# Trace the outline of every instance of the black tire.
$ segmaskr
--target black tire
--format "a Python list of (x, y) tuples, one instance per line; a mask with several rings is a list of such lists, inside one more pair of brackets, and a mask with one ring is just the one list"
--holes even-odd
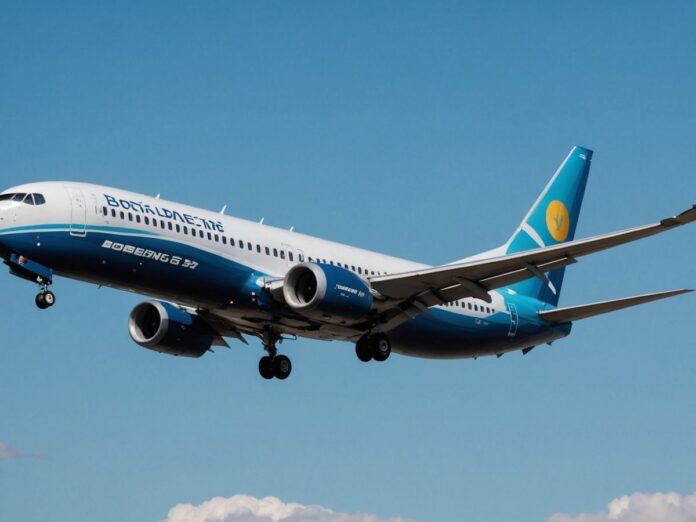
[(372, 360), (372, 348), (370, 345), (369, 338), (366, 336), (362, 336), (356, 343), (355, 348), (356, 354), (359, 360), (363, 362), (368, 362)]
[(54, 305), (55, 303), (55, 295), (53, 292), (49, 291), (45, 291), (44, 293), (43, 291), (43, 300), (46, 306), (46, 307), (50, 307)]
[(44, 299), (44, 294), (42, 293), (38, 293), (35, 298), (35, 302), (36, 306), (40, 309), (46, 309), (47, 305)]
[(377, 361), (381, 362), (386, 360), (389, 356), (391, 352), (391, 345), (389, 340), (387, 336), (383, 334), (378, 334), (370, 338), (370, 343), (372, 350), (372, 357)]
[(283, 355), (279, 355), (274, 358), (273, 363), (273, 373), (276, 378), (283, 380), (287, 378), (290, 374), (292, 370), (292, 365), (290, 360), (287, 356)]
[(274, 376), (274, 369), (273, 360), (268, 356), (264, 356), (260, 359), (258, 368), (260, 374), (264, 379), (271, 380)]

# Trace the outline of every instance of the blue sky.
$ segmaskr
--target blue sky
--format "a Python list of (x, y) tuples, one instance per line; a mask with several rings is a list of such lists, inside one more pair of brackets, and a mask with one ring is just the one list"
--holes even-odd
[[(506, 239), (573, 144), (596, 150), (578, 230), (579, 237), (650, 222), (696, 204), (695, 6), (690, 2), (674, 2), (669, 9), (648, 2), (479, 2), (355, 2), (64, 3), (0, 3), (0, 179), (5, 187), (28, 181), (70, 179), (113, 185), (213, 209), (228, 205), (228, 213), (434, 264), (447, 262), (496, 246)], [(296, 341), (281, 346), (294, 360), (293, 376), (286, 382), (265, 382), (257, 375), (258, 343), (189, 360), (162, 356), (137, 347), (128, 337), (125, 319), (139, 297), (60, 279), (55, 286), (58, 301), (49, 312), (35, 309), (33, 286), (6, 274), (0, 280), (3, 341), (0, 346), (0, 519), (25, 521), (151, 521), (164, 519), (172, 506), (241, 494), (325, 506), (335, 511), (428, 521), (541, 522), (555, 513), (602, 512), (611, 499), (638, 492), (696, 492), (694, 296), (688, 296), (578, 323), (570, 338), (528, 354), (473, 361), (428, 361), (395, 356), (383, 365), (362, 365), (349, 344)], [(696, 284), (694, 229), (687, 228), (584, 259), (567, 271), (561, 306)]]

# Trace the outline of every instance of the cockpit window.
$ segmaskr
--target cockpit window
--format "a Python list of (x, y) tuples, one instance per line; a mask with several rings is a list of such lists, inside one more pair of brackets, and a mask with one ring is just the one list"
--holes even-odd
[(7, 194), (0, 194), (0, 201), (5, 201), (12, 200), (10, 201), (22, 202), (31, 205), (41, 205), (46, 203), (45, 197), (41, 194), (37, 193), (9, 193)]

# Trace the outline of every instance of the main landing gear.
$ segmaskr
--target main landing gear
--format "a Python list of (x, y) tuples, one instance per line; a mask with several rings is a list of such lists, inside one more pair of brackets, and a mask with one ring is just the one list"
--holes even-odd
[(54, 305), (55, 301), (55, 294), (49, 290), (48, 290), (48, 284), (42, 283), (40, 292), (36, 295), (35, 300), (36, 306), (41, 309), (45, 309), (50, 307)]
[(364, 335), (356, 342), (356, 354), (360, 361), (364, 362), (368, 362), (373, 359), (379, 362), (385, 361), (389, 356), (391, 352), (391, 344), (388, 337), (382, 333), (378, 333), (373, 335)]
[(292, 365), (290, 359), (286, 356), (277, 354), (276, 342), (283, 340), (277, 333), (271, 330), (267, 330), (263, 335), (263, 340), (264, 348), (269, 354), (262, 357), (259, 362), (259, 373), (265, 379), (269, 379), (276, 378), (282, 380), (286, 379), (290, 374), (292, 370)]

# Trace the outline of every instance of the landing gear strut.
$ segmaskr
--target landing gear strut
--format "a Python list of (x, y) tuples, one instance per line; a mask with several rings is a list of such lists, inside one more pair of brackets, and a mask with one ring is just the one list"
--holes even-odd
[(259, 373), (265, 379), (269, 379), (276, 378), (282, 380), (286, 379), (290, 374), (292, 370), (292, 365), (290, 359), (284, 355), (277, 355), (276, 343), (282, 340), (281, 336), (274, 331), (270, 329), (263, 333), (263, 340), (264, 348), (269, 354), (262, 357), (259, 362)]
[(389, 356), (391, 352), (391, 344), (388, 337), (382, 333), (376, 333), (378, 334), (370, 335), (366, 334), (359, 339), (356, 344), (356, 354), (360, 361), (364, 362), (368, 362), (373, 359), (380, 362), (385, 361)]
[(41, 309), (45, 309), (50, 307), (54, 305), (55, 301), (55, 294), (48, 289), (48, 284), (44, 282), (40, 283), (41, 288), (40, 292), (36, 295), (35, 300), (36, 306)]

